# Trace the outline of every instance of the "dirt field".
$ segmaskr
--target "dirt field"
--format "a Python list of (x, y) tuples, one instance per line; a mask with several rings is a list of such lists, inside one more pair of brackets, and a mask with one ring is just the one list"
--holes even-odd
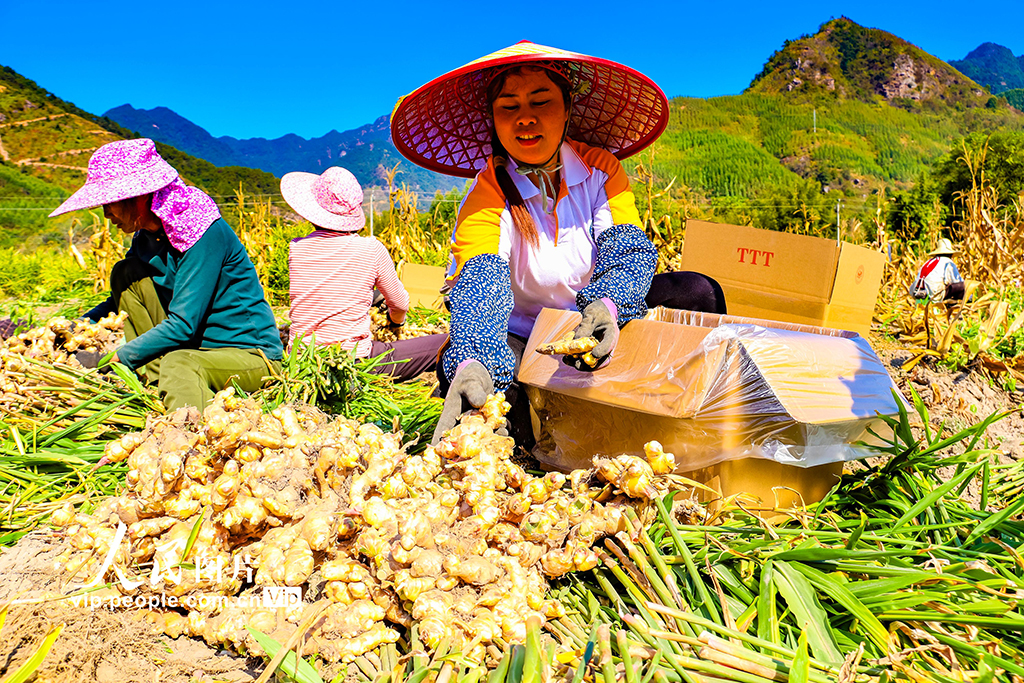
[(263, 667), (262, 660), (245, 658), (207, 646), (202, 640), (185, 637), (173, 639), (154, 633), (140, 610), (117, 612), (104, 608), (77, 607), (66, 601), (47, 599), (62, 588), (55, 583), (54, 559), (58, 553), (58, 535), (48, 531), (39, 531), (25, 537), (14, 547), (0, 554), (0, 603), (16, 600), (21, 603), (12, 605), (0, 633), (0, 675), (6, 675), (17, 669), (38, 647), (47, 632), (56, 625), (64, 624), (64, 628), (35, 678), (38, 683), (53, 682), (151, 683), (155, 682), (204, 683), (215, 681), (242, 683), (255, 680)]

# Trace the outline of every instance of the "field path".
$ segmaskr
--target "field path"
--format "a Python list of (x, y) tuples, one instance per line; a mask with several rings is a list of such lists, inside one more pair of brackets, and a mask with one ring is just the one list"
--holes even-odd
[(69, 113), (61, 113), (32, 119), (0, 124), (0, 128), (23, 126), (40, 121), (46, 121), (69, 116)]
[(3, 146), (1, 139), (0, 141), (0, 159), (3, 159), (5, 162), (10, 160), (9, 154)]
[(54, 153), (43, 157), (19, 159), (13, 162), (20, 166), (26, 165), (43, 166), (58, 168), (66, 168), (85, 172), (87, 168), (83, 166), (76, 166), (52, 163), (41, 161), (41, 159), (69, 156), (95, 151), (99, 147), (89, 147), (91, 148), (73, 149)]
[(27, 165), (67, 169), (85, 172), (89, 171), (86, 167), (52, 163), (27, 160), (20, 160), (16, 162), (19, 165)]

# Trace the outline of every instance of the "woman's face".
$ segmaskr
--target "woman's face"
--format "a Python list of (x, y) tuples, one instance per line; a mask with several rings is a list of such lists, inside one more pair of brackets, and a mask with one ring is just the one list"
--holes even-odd
[(126, 234), (131, 234), (141, 229), (151, 229), (146, 220), (148, 212), (148, 195), (138, 196), (103, 205), (103, 216)]
[(520, 72), (509, 75), (494, 102), (492, 108), (495, 130), (499, 140), (511, 157), (518, 163), (533, 165), (543, 164), (553, 158), (560, 145), (568, 114), (561, 91), (551, 80), (543, 68), (525, 67)]

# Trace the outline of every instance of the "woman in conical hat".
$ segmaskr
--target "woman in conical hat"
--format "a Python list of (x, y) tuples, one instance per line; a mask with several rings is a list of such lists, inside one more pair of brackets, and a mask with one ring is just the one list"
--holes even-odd
[[(399, 101), (392, 116), (392, 137), (400, 152), (418, 165), (450, 175), (476, 178), (461, 206), (452, 240), (449, 276), (452, 317), (450, 343), (443, 351), (438, 375), (447, 400), (434, 437), (435, 443), (467, 406), (480, 406), (488, 393), (502, 389), (513, 407), (508, 419), (518, 445), (529, 447), (528, 405), (514, 377), (535, 318), (543, 307), (579, 310), (583, 315), (575, 337), (595, 336), (600, 342), (592, 352), (600, 368), (609, 362), (621, 326), (646, 314), (648, 304), (724, 313), (724, 298), (716, 282), (692, 272), (654, 276), (657, 254), (642, 228), (628, 179), (619, 161), (647, 147), (666, 129), (669, 103), (659, 88), (642, 74), (614, 62), (522, 41), (441, 76)], [(571, 362), (582, 372), (591, 369), (579, 360)]]

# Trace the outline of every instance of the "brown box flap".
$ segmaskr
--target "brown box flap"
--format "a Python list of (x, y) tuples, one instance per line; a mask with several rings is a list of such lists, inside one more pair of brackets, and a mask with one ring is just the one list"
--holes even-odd
[(399, 266), (399, 278), (410, 296), (410, 307), (419, 306), (439, 310), (443, 310), (443, 297), (440, 291), (445, 282), (445, 271), (442, 267), (404, 262)]
[(882, 280), (885, 263), (885, 255), (880, 252), (860, 246), (844, 242), (841, 245), (839, 260), (835, 278), (835, 282), (831, 295), (831, 301), (849, 308), (868, 309), (873, 311), (878, 291)]
[(835, 241), (808, 236), (688, 219), (680, 269), (699, 272), (718, 280), (723, 285), (739, 285), (767, 291), (782, 292), (826, 303), (832, 294), (839, 254)]

